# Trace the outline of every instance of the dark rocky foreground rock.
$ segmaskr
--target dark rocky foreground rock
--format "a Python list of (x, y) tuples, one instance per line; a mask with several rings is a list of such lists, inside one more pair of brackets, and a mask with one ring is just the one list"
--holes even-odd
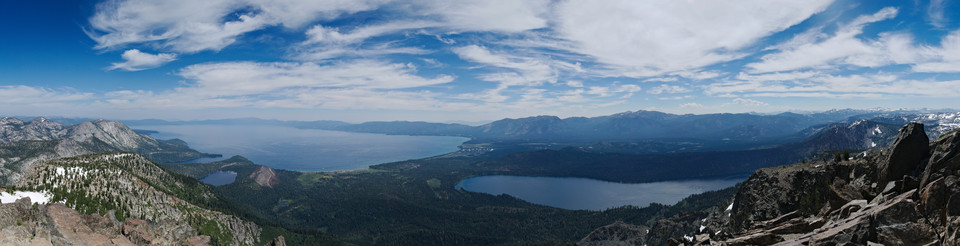
[(13, 203), (0, 205), (0, 245), (208, 245), (210, 241), (209, 236), (197, 235), (193, 229), (186, 225), (171, 223), (149, 223), (143, 220), (131, 219), (119, 221), (113, 216), (101, 216), (96, 214), (82, 215), (75, 210), (58, 203), (46, 205), (31, 205), (30, 198), (23, 198)]
[[(960, 146), (960, 137), (957, 132), (948, 133), (929, 143), (922, 124), (911, 123), (902, 128), (893, 144), (888, 148), (875, 148), (859, 154), (849, 160), (840, 161), (804, 163), (760, 169), (742, 184), (725, 213), (716, 214), (717, 208), (699, 214), (699, 220), (677, 216), (656, 223), (647, 234), (612, 242), (613, 237), (587, 237), (581, 243), (585, 245), (611, 245), (628, 240), (650, 245), (960, 245)], [(621, 235), (616, 232), (605, 232), (604, 235)], [(605, 242), (608, 244), (589, 244), (592, 242)]]

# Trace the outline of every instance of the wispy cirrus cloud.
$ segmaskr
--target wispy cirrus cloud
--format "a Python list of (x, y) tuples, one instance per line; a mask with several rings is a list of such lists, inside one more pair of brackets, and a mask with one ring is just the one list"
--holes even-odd
[(55, 89), (40, 87), (20, 85), (12, 86), (0, 86), (0, 104), (14, 105), (21, 104), (36, 104), (57, 103), (88, 100), (94, 98), (94, 93), (78, 92), (76, 90), (68, 88), (60, 89)]
[(761, 73), (788, 71), (809, 68), (829, 68), (839, 65), (850, 65), (862, 67), (876, 67), (896, 63), (906, 63), (917, 59), (917, 55), (911, 48), (912, 39), (908, 35), (893, 33), (882, 34), (878, 40), (863, 40), (857, 36), (862, 35), (864, 27), (869, 24), (894, 18), (898, 12), (897, 8), (887, 7), (871, 15), (863, 15), (842, 26), (831, 36), (819, 33), (820, 29), (810, 30), (818, 34), (805, 34), (799, 35), (784, 44), (774, 47), (778, 52), (765, 55), (757, 62), (745, 65), (751, 73)]
[(208, 50), (218, 51), (235, 42), (240, 35), (270, 26), (280, 25), (288, 27), (297, 27), (319, 19), (332, 19), (344, 14), (373, 9), (387, 2), (374, 0), (366, 1), (342, 1), (326, 2), (299, 0), (266, 1), (258, 0), (244, 0), (240, 1), (226, 0), (195, 1), (185, 0), (166, 0), (122, 1), (105, 1), (98, 5), (96, 13), (89, 19), (90, 29), (86, 32), (97, 44), (96, 49), (110, 49), (144, 43), (149, 43), (161, 48), (184, 53), (190, 53)]
[(947, 0), (930, 0), (927, 7), (927, 17), (930, 24), (938, 28), (944, 28), (949, 19), (945, 15), (945, 11), (947, 3)]
[(691, 90), (687, 88), (682, 86), (676, 85), (670, 85), (665, 84), (652, 88), (646, 92), (648, 93), (658, 95), (656, 94), (667, 93), (669, 94), (691, 92), (689, 91)]
[[(287, 107), (348, 108), (343, 105), (367, 106), (377, 108), (396, 109), (411, 105), (425, 105), (425, 102), (438, 101), (424, 89), (406, 93), (396, 89), (417, 88), (447, 83), (453, 80), (454, 76), (440, 75), (430, 78), (415, 75), (416, 68), (407, 64), (398, 64), (372, 60), (358, 60), (332, 64), (300, 63), (291, 62), (275, 63), (244, 62), (208, 63), (189, 66), (179, 71), (179, 75), (192, 81), (184, 86), (175, 88), (168, 92), (157, 93), (150, 91), (116, 91), (106, 96), (112, 99), (110, 103), (119, 107), (211, 108), (228, 107)], [(412, 100), (421, 102), (397, 103), (402, 100)], [(370, 103), (358, 103), (367, 99)], [(440, 103), (428, 103), (439, 107)], [(354, 100), (343, 100), (354, 96)]]
[(600, 62), (629, 69), (638, 75), (649, 76), (665, 73), (700, 68), (708, 65), (737, 59), (745, 56), (739, 50), (755, 43), (761, 38), (794, 25), (825, 9), (833, 1), (739, 1), (735, 3), (723, 1), (633, 1), (629, 0), (598, 2), (574, 0), (562, 2), (557, 8), (557, 31), (560, 36), (577, 44), (575, 52), (591, 55)]

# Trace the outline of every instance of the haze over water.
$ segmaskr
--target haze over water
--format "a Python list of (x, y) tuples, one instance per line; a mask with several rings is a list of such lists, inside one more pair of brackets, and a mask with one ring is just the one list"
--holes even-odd
[[(159, 132), (150, 136), (160, 139), (178, 138), (187, 142), (192, 148), (205, 153), (222, 154), (226, 158), (235, 155), (241, 155), (259, 164), (281, 169), (304, 171), (333, 171), (365, 168), (375, 164), (434, 156), (456, 151), (458, 146), (468, 139), (460, 137), (384, 135), (380, 134), (357, 133), (273, 126), (219, 125), (162, 125), (158, 126), (133, 126), (137, 129), (154, 130)], [(209, 159), (197, 161), (214, 161)]]

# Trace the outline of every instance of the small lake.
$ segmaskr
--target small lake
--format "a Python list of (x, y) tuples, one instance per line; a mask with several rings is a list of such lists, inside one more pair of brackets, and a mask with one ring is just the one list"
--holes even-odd
[(200, 179), (199, 181), (212, 185), (217, 186), (225, 185), (234, 182), (237, 176), (237, 173), (232, 171), (218, 171), (209, 174), (205, 177)]
[(158, 131), (150, 136), (159, 139), (167, 139), (178, 138), (187, 142), (192, 148), (205, 153), (222, 154), (224, 158), (211, 158), (195, 160), (190, 162), (205, 162), (216, 161), (236, 155), (241, 155), (257, 163), (280, 169), (303, 171), (334, 171), (366, 168), (370, 165), (429, 157), (457, 151), (458, 146), (469, 139), (460, 137), (422, 136), (389, 135), (333, 131), (276, 126), (220, 125), (137, 125), (133, 128)]
[(468, 191), (486, 193), (495, 195), (506, 194), (532, 203), (561, 208), (575, 210), (581, 209), (597, 211), (627, 205), (645, 207), (652, 203), (671, 205), (690, 195), (702, 193), (706, 191), (717, 190), (733, 186), (737, 183), (746, 180), (747, 176), (712, 179), (685, 180), (642, 183), (618, 183), (585, 178), (553, 177), (536, 177), (496, 175), (467, 178), (456, 185), (456, 189), (464, 189)]

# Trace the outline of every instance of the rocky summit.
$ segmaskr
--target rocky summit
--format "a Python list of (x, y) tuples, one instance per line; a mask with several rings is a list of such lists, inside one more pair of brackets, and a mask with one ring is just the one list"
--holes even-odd
[(698, 212), (692, 212), (656, 222), (646, 233), (635, 233), (636, 229), (628, 225), (613, 225), (599, 229), (582, 240), (579, 245), (612, 245), (635, 244), (666, 245), (960, 245), (960, 205), (960, 175), (960, 133), (955, 131), (944, 134), (929, 143), (922, 124), (910, 123), (902, 127), (891, 146), (870, 149), (845, 160), (800, 163), (757, 170), (739, 188), (725, 209), (720, 206)]

